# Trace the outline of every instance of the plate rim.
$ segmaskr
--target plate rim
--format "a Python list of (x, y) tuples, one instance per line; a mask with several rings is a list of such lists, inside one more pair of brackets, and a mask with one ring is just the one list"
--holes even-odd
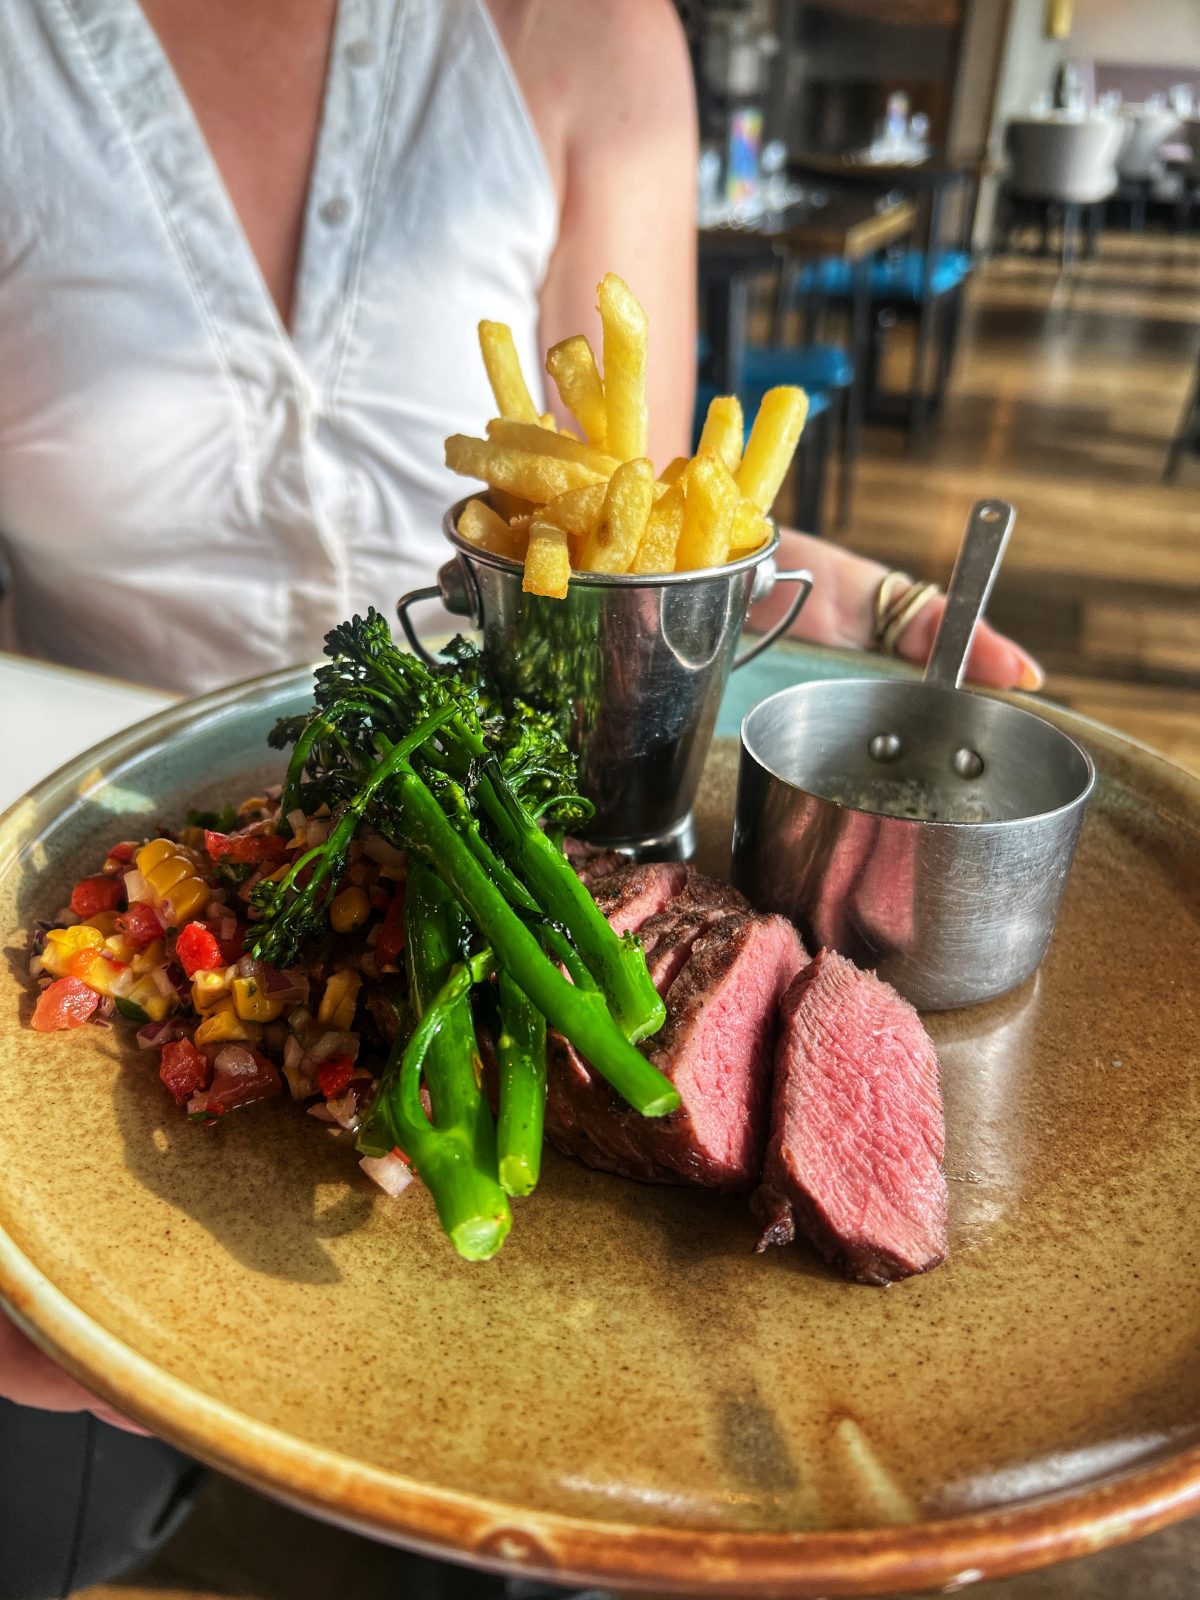
[[(664, 1593), (704, 1590), (712, 1594), (799, 1597), (819, 1594), (866, 1595), (965, 1584), (1018, 1573), (1133, 1540), (1200, 1510), (1200, 1444), (1084, 1485), (971, 1514), (876, 1528), (775, 1533), (606, 1521), (528, 1508), (418, 1481), (301, 1440), (232, 1408), (160, 1368), (74, 1304), (0, 1227), (0, 1300), (30, 1338), (103, 1399), (204, 1463), (316, 1516), (394, 1543), (512, 1574), (538, 1575), (552, 1581), (653, 1587)], [(67, 761), (0, 814), (0, 870), (67, 807), (87, 795), (86, 779), (112, 762), (148, 751), (184, 729), (197, 716), (244, 708), (303, 684), (311, 664), (284, 669), (165, 707)], [(1011, 696), (1023, 709), (1035, 707), (1110, 756), (1134, 756), (1200, 812), (1200, 779), (1158, 752), (1083, 715), (1024, 694)], [(1171, 813), (1172, 821), (1196, 830), (1196, 819)]]

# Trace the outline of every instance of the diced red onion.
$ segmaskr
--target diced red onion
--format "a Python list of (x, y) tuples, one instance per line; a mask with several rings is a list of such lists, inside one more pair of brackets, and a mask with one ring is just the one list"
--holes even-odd
[(313, 820), (306, 825), (303, 835), (305, 848), (310, 849), (325, 842), (330, 832), (330, 825), (327, 821)]
[(156, 1049), (166, 1043), (175, 1041), (183, 1037), (185, 1030), (183, 1023), (177, 1018), (169, 1018), (161, 1021), (148, 1023), (137, 1029), (136, 1040), (140, 1049)]
[(302, 808), (295, 808), (287, 814), (286, 820), (293, 834), (298, 836), (307, 828), (307, 817)]
[(380, 1157), (365, 1156), (360, 1158), (359, 1164), (364, 1173), (391, 1197), (397, 1196), (412, 1183), (415, 1176), (410, 1166), (401, 1158), (393, 1153)]
[(127, 900), (130, 904), (151, 901), (153, 897), (147, 878), (137, 869), (124, 873), (124, 882)]
[(237, 924), (236, 917), (226, 916), (221, 920), (218, 932), (218, 938), (224, 941), (232, 940), (236, 934)]
[(93, 1020), (110, 1018), (115, 1013), (115, 1000), (112, 996), (102, 995), (97, 1007), (93, 1014)]
[(43, 970), (41, 954), (35, 954), (30, 958), (29, 965), (29, 974), (32, 978), (38, 976)]
[(349, 1131), (357, 1131), (360, 1120), (358, 1113), (357, 1095), (354, 1088), (350, 1086), (344, 1094), (336, 1099), (327, 1101), (328, 1108), (339, 1125)]
[(407, 853), (399, 849), (374, 830), (364, 830), (361, 835), (363, 853), (379, 865), (403, 872), (407, 864)]
[(175, 987), (171, 980), (166, 967), (160, 966), (151, 969), (150, 975), (155, 985), (161, 994), (166, 997), (173, 997), (176, 993)]
[(307, 974), (301, 969), (286, 969), (281, 972), (264, 965), (261, 977), (268, 995), (287, 1004), (306, 1001), (309, 993), (309, 980)]
[(318, 1086), (315, 1081), (304, 1069), (302, 1061), (291, 1066), (285, 1063), (283, 1069), (283, 1075), (287, 1083), (292, 1098), (297, 1101), (311, 1099), (317, 1092)]
[(279, 783), (263, 787), (263, 792), (264, 798), (273, 801), (279, 800), (282, 794), (283, 785)]
[(336, 1054), (347, 1054), (353, 1061), (357, 1056), (360, 1041), (356, 1034), (348, 1032), (328, 1031), (320, 1036), (317, 1042), (308, 1052), (309, 1058), (315, 1063), (320, 1064)]
[(238, 975), (243, 978), (257, 978), (260, 964), (252, 955), (245, 954), (237, 961), (236, 966)]
[(327, 1124), (336, 1125), (336, 1119), (326, 1102), (321, 1102), (307, 1108), (307, 1114)]
[(62, 908), (57, 912), (54, 920), (56, 926), (64, 927), (77, 925), (82, 919), (68, 905)]
[(215, 1071), (235, 1074), (256, 1072), (257, 1064), (251, 1051), (244, 1045), (234, 1043), (224, 1046), (218, 1053), (214, 1062)]
[(111, 988), (113, 996), (126, 997), (135, 985), (136, 979), (131, 969), (127, 968), (118, 973), (111, 979)]
[(228, 910), (223, 901), (213, 898), (206, 907), (205, 915), (207, 920), (216, 921), (223, 919)]
[(304, 1057), (304, 1052), (299, 1040), (293, 1035), (289, 1035), (284, 1046), (283, 1061), (286, 1069), (298, 1068)]

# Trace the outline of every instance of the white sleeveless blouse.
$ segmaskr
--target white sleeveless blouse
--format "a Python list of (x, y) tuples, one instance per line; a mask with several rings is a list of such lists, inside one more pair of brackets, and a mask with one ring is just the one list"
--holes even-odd
[(0, 7), (0, 549), (12, 576), (2, 622), (7, 647), (167, 688), (195, 691), (317, 656), (325, 629), (372, 602), (389, 616), (401, 591), (428, 581), (447, 553), (439, 531), (442, 512), (467, 486), (443, 467), (444, 436), (480, 430), (494, 409), (475, 339), (481, 316), (509, 322), (536, 394), (538, 293), (557, 232), (557, 205), (538, 139), (483, 0), (340, 0), (299, 263), (291, 334), (285, 331), (196, 122), (137, 0), (5, 0)]

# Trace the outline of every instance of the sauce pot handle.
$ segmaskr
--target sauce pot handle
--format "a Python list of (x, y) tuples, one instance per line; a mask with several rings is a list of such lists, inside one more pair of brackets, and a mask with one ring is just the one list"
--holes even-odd
[(480, 611), (473, 580), (462, 561), (456, 557), (442, 566), (438, 571), (436, 584), (408, 591), (397, 601), (396, 608), (398, 618), (406, 638), (414, 653), (428, 665), (435, 667), (441, 664), (425, 647), (416, 633), (410, 614), (411, 607), (426, 601), (438, 600), (448, 612), (470, 618), (475, 626), (480, 625)]
[(792, 625), (806, 601), (813, 587), (813, 577), (809, 571), (802, 569), (793, 571), (780, 571), (775, 574), (775, 582), (792, 582), (797, 586), (786, 613), (751, 646), (734, 659), (732, 670), (737, 670), (747, 664), (768, 648)]

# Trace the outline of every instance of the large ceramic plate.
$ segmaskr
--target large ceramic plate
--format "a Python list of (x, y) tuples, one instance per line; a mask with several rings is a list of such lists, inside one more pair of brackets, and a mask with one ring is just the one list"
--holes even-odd
[[(1199, 1067), (1197, 1037), (1200, 784), (1141, 749), (1064, 713), (1058, 720), (1091, 749), (1101, 773), (1055, 943), (1038, 979), (1000, 1003), (930, 1021), (944, 1061), (953, 1252), (940, 1270), (882, 1292), (841, 1282), (800, 1247), (753, 1256), (754, 1224), (738, 1200), (627, 1183), (554, 1159), (494, 1263), (467, 1266), (447, 1247), (422, 1190), (387, 1202), (313, 1121), (274, 1104), (204, 1132), (179, 1118), (143, 1055), (122, 1050), (115, 1031), (43, 1038), (23, 1028), (31, 1009), (22, 929), (53, 908), (101, 843), (205, 798), (241, 794), (269, 764), (262, 737), (274, 716), (304, 701), (304, 677), (293, 673), (170, 711), (62, 770), (0, 823), (0, 922), (9, 959), (0, 986), (0, 1292), (36, 1338), (106, 1398), (186, 1450), (284, 1498), (387, 1538), (490, 1565), (610, 1584), (762, 1596), (865, 1593), (970, 1581), (1098, 1548), (1200, 1508)], [(708, 857), (719, 864), (732, 810), (732, 749), (710, 762), (701, 823)]]

